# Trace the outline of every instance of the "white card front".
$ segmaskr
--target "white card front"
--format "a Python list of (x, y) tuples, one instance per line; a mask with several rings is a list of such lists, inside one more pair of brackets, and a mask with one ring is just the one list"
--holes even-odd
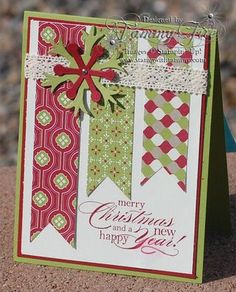
[[(127, 196), (112, 177), (107, 175), (88, 195), (88, 180), (91, 175), (89, 162), (90, 156), (89, 146), (92, 141), (90, 127), (93, 117), (85, 114), (80, 122), (77, 172), (76, 193), (72, 202), (63, 202), (63, 198), (71, 192), (67, 185), (66, 177), (57, 172), (56, 180), (48, 174), (49, 181), (59, 184), (58, 191), (63, 190), (63, 182), (67, 190), (61, 197), (60, 203), (63, 207), (61, 217), (55, 216), (53, 209), (49, 212), (39, 208), (54, 200), (49, 193), (47, 199), (44, 192), (32, 193), (32, 185), (36, 183), (38, 191), (40, 183), (33, 173), (35, 160), (38, 165), (44, 167), (42, 159), (51, 159), (53, 155), (50, 146), (57, 128), (52, 126), (43, 132), (49, 137), (47, 146), (50, 153), (46, 155), (42, 147), (35, 148), (35, 141), (43, 139), (37, 128), (36, 121), (47, 126), (51, 122), (48, 116), (53, 117), (53, 112), (39, 111), (38, 102), (47, 96), (41, 83), (32, 79), (28, 79), (26, 95), (27, 105), (25, 119), (24, 177), (22, 209), (21, 251), (23, 255), (62, 260), (66, 262), (104, 267), (170, 275), (181, 275), (191, 278), (196, 275), (196, 256), (200, 190), (199, 183), (200, 156), (203, 108), (204, 100), (202, 94), (190, 93), (188, 102), (184, 103), (184, 97), (179, 94), (167, 91), (150, 90), (153, 97), (149, 98), (146, 88), (134, 88), (134, 102), (132, 151), (130, 185), (130, 196)], [(47, 42), (38, 45), (40, 36), (45, 40), (58, 33), (68, 40), (74, 31), (84, 29), (89, 33), (92, 25), (70, 24), (60, 21), (34, 20), (29, 21), (28, 55), (44, 55)], [(192, 47), (186, 51), (178, 38), (165, 47), (178, 58), (191, 54), (191, 60), (185, 63), (189, 70), (203, 70), (204, 66), (206, 38), (197, 36), (192, 38)], [(73, 247), (60, 230), (64, 227), (64, 221), (70, 221), (65, 214), (74, 202), (76, 202), (75, 237)], [(148, 53), (152, 48), (148, 40), (139, 36), (137, 40), (137, 53), (136, 64), (144, 64)], [(67, 164), (66, 144), (72, 141), (68, 125), (63, 135), (56, 135), (57, 146), (63, 148), (64, 154), (55, 158), (63, 164)], [(47, 212), (51, 222), (32, 235), (32, 224), (43, 226), (43, 212)], [(164, 45), (156, 58), (156, 66), (175, 66), (163, 58)], [(107, 165), (97, 159), (97, 165), (103, 172)], [(125, 145), (121, 143), (117, 147), (118, 153), (124, 153)], [(118, 119), (116, 126), (125, 132), (125, 126)], [(32, 196), (35, 204), (35, 212), (33, 218), (31, 212)], [(56, 167), (48, 162), (44, 164), (48, 171)], [(103, 149), (100, 135), (97, 143)], [(151, 145), (156, 149), (149, 151), (147, 145)], [(86, 96), (90, 101), (91, 93), (87, 92)], [(124, 171), (121, 164), (118, 173)], [(113, 138), (107, 131), (108, 140)], [(60, 113), (66, 117), (61, 108)], [(67, 115), (66, 124), (70, 120)], [(99, 120), (99, 126), (104, 127)], [(76, 32), (76, 39), (80, 38)]]

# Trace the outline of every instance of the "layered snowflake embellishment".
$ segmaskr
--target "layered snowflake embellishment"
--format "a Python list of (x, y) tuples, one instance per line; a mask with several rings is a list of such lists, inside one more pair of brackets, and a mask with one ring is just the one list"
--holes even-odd
[[(99, 30), (95, 27), (91, 27), (90, 33), (83, 31), (82, 39), (84, 43), (84, 47), (79, 47), (77, 44), (71, 43), (66, 46), (65, 47), (61, 39), (56, 43), (52, 42), (52, 47), (49, 53), (55, 55), (65, 58), (68, 62), (69, 66), (58, 64), (54, 66), (52, 74), (46, 73), (45, 78), (42, 82), (42, 86), (46, 87), (50, 87), (52, 92), (55, 92), (59, 87), (64, 88), (61, 97), (67, 98), (66, 108), (73, 108), (76, 115), (80, 110), (88, 114), (94, 116), (90, 108), (86, 92), (90, 91), (91, 102), (95, 102), (104, 105), (110, 104), (110, 105), (113, 110), (115, 104), (122, 106), (120, 102), (118, 101), (120, 90), (113, 86), (103, 85), (100, 78), (111, 81), (115, 79), (117, 75), (114, 69), (124, 71), (120, 65), (120, 54), (116, 52), (109, 56), (107, 52), (100, 42), (104, 36), (101, 30)], [(62, 87), (66, 82), (68, 86)]]

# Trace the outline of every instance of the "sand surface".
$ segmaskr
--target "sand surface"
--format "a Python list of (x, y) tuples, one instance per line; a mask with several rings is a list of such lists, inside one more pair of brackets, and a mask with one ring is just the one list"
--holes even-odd
[(217, 292), (232, 291), (236, 291), (236, 154), (228, 154), (228, 165), (230, 192), (231, 215), (233, 228), (231, 237), (216, 236), (207, 238), (206, 248), (204, 284), (199, 285), (165, 281), (136, 277), (122, 276), (102, 273), (81, 271), (77, 270), (61, 268), (47, 267), (43, 266), (17, 263), (13, 262), (13, 231), (15, 199), (15, 167), (8, 167), (0, 168), (0, 291), (33, 291), (37, 292), (48, 291), (76, 291), (80, 292), (87, 291), (97, 291), (102, 292), (109, 291), (114, 292), (119, 291), (123, 292), (130, 291), (138, 292), (187, 291), (212, 291)]

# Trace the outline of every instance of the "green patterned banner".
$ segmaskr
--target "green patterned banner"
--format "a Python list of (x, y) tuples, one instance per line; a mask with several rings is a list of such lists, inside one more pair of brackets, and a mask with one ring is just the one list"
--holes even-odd
[(89, 135), (89, 147), (87, 192), (89, 196), (99, 185), (105, 178), (109, 177), (122, 191), (127, 197), (131, 197), (132, 160), (133, 131), (134, 109), (134, 98), (135, 96), (134, 89), (130, 88), (125, 88), (125, 95), (122, 99), (123, 108), (117, 105), (113, 106), (115, 110), (111, 111), (110, 107), (105, 107), (98, 104), (94, 104), (92, 109), (94, 116), (90, 118)]

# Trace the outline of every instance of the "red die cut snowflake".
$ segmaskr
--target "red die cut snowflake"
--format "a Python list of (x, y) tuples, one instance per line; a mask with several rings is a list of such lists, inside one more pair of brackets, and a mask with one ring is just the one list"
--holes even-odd
[(76, 62), (79, 68), (69, 68), (62, 65), (56, 65), (54, 68), (54, 73), (59, 76), (63, 76), (67, 74), (72, 75), (74, 74), (79, 76), (75, 83), (74, 83), (72, 87), (67, 90), (67, 97), (71, 99), (75, 98), (79, 88), (84, 80), (86, 81), (89, 88), (91, 92), (91, 99), (95, 102), (99, 102), (101, 98), (101, 94), (98, 89), (97, 89), (91, 76), (101, 77), (111, 81), (115, 78), (116, 74), (114, 70), (108, 69), (104, 71), (100, 70), (93, 70), (92, 68), (98, 59), (104, 55), (105, 49), (100, 45), (95, 45), (92, 50), (92, 54), (90, 59), (86, 66), (81, 56), (84, 51), (75, 44), (69, 44), (66, 49), (72, 55)]

